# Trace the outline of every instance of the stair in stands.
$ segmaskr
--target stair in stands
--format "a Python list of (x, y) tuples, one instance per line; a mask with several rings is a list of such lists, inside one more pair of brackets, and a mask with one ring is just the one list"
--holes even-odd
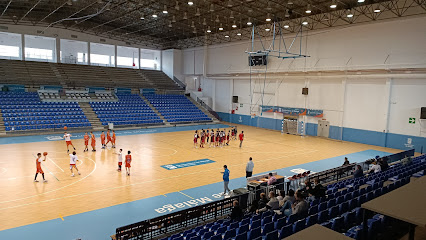
[(2, 115), (3, 117), (3, 115), (1, 111), (1, 108), (0, 111), (0, 135), (2, 135), (6, 134), (5, 126), (4, 123)]
[(82, 110), (91, 124), (94, 130), (97, 130), (104, 129), (104, 128), (99, 120), (99, 119), (93, 110), (89, 103), (84, 102), (80, 102), (79, 104)]
[(205, 108), (199, 103), (192, 98), (187, 96), (186, 97), (195, 105), (204, 113), (214, 121), (212, 122), (218, 123), (221, 121), (219, 120), (213, 115)]
[(67, 86), (66, 82), (63, 78), (60, 72), (56, 66), (56, 64), (49, 64), (54, 74), (57, 78), (62, 86), (65, 88), (67, 88)]
[(168, 123), (167, 121), (164, 117), (145, 97), (141, 94), (140, 95), (141, 97), (148, 105), (160, 118), (161, 119), (163, 120), (165, 125), (170, 125), (169, 121)]

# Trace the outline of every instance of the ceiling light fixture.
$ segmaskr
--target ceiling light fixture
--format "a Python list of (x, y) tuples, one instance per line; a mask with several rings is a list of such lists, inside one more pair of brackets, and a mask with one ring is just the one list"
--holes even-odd
[(221, 31), (225, 30), (224, 29), (222, 25), (222, 23), (221, 23), (219, 28), (217, 28)]
[(305, 12), (305, 13), (310, 14), (312, 12), (311, 9), (311, 5), (309, 4), (308, 3), (307, 8)]
[(231, 11), (229, 18), (233, 19), (234, 18), (233, 11)]
[(290, 17), (289, 9), (286, 9), (285, 16), (286, 18)]
[(177, 0), (176, 3), (175, 9), (179, 11), (180, 10), (179, 3)]
[(185, 20), (188, 19), (187, 14), (187, 12), (184, 12), (183, 20), (184, 18)]
[(216, 22), (220, 22), (219, 17), (219, 15), (217, 15), (215, 21)]
[(308, 25), (308, 22), (307, 21), (303, 21), (302, 24), (304, 25)]
[(210, 12), (214, 12), (214, 5), (212, 3), (210, 6), (210, 11), (209, 9)]
[(243, 35), (239, 32), (236, 34), (239, 36)]
[(172, 18), (172, 22), (175, 23), (176, 21), (175, 15), (173, 15)]
[(195, 28), (195, 25), (193, 20), (191, 26), (193, 28)]
[(195, 34), (197, 33), (196, 28), (193, 29), (193, 30), (194, 35)]
[(153, 14), (152, 16), (153, 18), (157, 18), (159, 16), (157, 14)]
[(293, 2), (290, 0), (286, 3), (289, 5), (293, 5)]
[(192, 6), (194, 4), (193, 1), (188, 1), (188, 5)]
[(269, 13), (267, 13), (266, 21), (268, 22), (271, 21), (271, 18)]
[(143, 12), (140, 17), (141, 20), (144, 20), (145, 18)]
[(229, 0), (227, 5), (228, 7), (232, 7), (233, 5), (231, 0)]
[(360, 3), (364, 3), (366, 1), (364, 0), (359, 0), (356, 2)]
[(377, 7), (374, 11), (376, 13), (377, 13), (381, 12), (380, 8)]
[(210, 25), (207, 30), (207, 33), (211, 33)]
[(207, 25), (206, 22), (206, 18), (203, 19), (203, 24), (204, 26)]
[(164, 5), (163, 13), (166, 14), (168, 13), (167, 8), (167, 7), (168, 6)]
[(200, 16), (201, 14), (200, 13), (200, 9), (198, 7), (195, 15), (196, 16)]
[(249, 18), (247, 24), (247, 25), (251, 26), (249, 25), (252, 25), (251, 18)]
[(234, 21), (232, 27), (232, 28), (236, 28), (237, 26), (235, 20)]
[(72, 1), (70, 0), (68, 0), (67, 3), (67, 5), (71, 6), (72, 5)]
[(337, 7), (336, 1), (334, 0), (332, 0), (332, 2), (330, 6), (330, 8), (334, 8), (333, 9)]
[(352, 18), (354, 15), (350, 9), (348, 9), (347, 12), (347, 16), (348, 18)]
[(225, 38), (229, 38), (229, 35), (225, 35)]
[(169, 21), (169, 25), (167, 25), (171, 28), (172, 27), (172, 23), (173, 22)]
[(266, 28), (265, 31), (270, 31), (271, 29), (270, 28)]
[(284, 28), (288, 29), (286, 28), (289, 28), (289, 26), (290, 25), (286, 24), (285, 23)]

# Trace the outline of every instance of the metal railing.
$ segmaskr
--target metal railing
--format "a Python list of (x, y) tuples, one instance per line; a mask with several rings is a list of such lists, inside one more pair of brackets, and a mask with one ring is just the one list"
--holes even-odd
[(204, 224), (207, 220), (215, 220), (231, 213), (233, 206), (233, 201), (238, 200), (241, 204), (244, 199), (247, 199), (247, 193), (241, 195), (229, 197), (222, 200), (212, 202), (202, 205), (183, 210), (151, 219), (142, 221), (122, 227), (117, 228), (116, 231), (115, 239), (150, 239), (164, 237), (173, 233), (181, 231), (189, 227), (194, 227), (200, 224)]
[(222, 120), (218, 114), (209, 106), (203, 101), (198, 97), (197, 97), (196, 101), (211, 114), (220, 121), (222, 121)]
[(186, 89), (186, 85), (176, 77), (174, 75), (173, 79), (181, 88)]

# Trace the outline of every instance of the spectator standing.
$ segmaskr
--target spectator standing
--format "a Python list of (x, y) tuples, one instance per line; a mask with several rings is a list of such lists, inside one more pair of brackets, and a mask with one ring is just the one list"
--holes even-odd
[(222, 166), (224, 167), (224, 172), (220, 172), (223, 174), (224, 188), (224, 193), (223, 193), (224, 195), (227, 194), (227, 190), (229, 194), (231, 192), (228, 186), (229, 184), (229, 178), (230, 172), (227, 167), (227, 165)]
[(246, 170), (246, 178), (251, 177), (253, 172), (254, 164), (252, 160), (252, 157), (250, 157), (248, 163), (247, 161)]
[(350, 163), (347, 157), (346, 156), (344, 162), (342, 166), (349, 165), (350, 165)]

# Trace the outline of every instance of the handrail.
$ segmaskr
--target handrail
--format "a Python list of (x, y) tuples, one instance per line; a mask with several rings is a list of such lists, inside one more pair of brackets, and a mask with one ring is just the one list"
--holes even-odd
[(173, 75), (173, 79), (181, 88), (186, 89), (186, 85), (176, 77), (174, 76)]
[(233, 206), (233, 201), (238, 200), (242, 205), (240, 206), (246, 206), (246, 203), (242, 203), (247, 201), (248, 193), (245, 194), (234, 196), (217, 201), (213, 201), (205, 204), (183, 210), (158, 217), (142, 221), (125, 226), (120, 227), (116, 229), (115, 239), (149, 239), (158, 238), (169, 235), (175, 232), (180, 231), (188, 227), (195, 226), (212, 219), (217, 219), (231, 213)]
[(202, 100), (198, 97), (197, 97), (196, 101), (203, 107), (207, 110), (208, 110), (210, 114), (211, 114), (215, 117), (220, 121), (222, 121), (222, 120), (218, 114), (209, 106)]

